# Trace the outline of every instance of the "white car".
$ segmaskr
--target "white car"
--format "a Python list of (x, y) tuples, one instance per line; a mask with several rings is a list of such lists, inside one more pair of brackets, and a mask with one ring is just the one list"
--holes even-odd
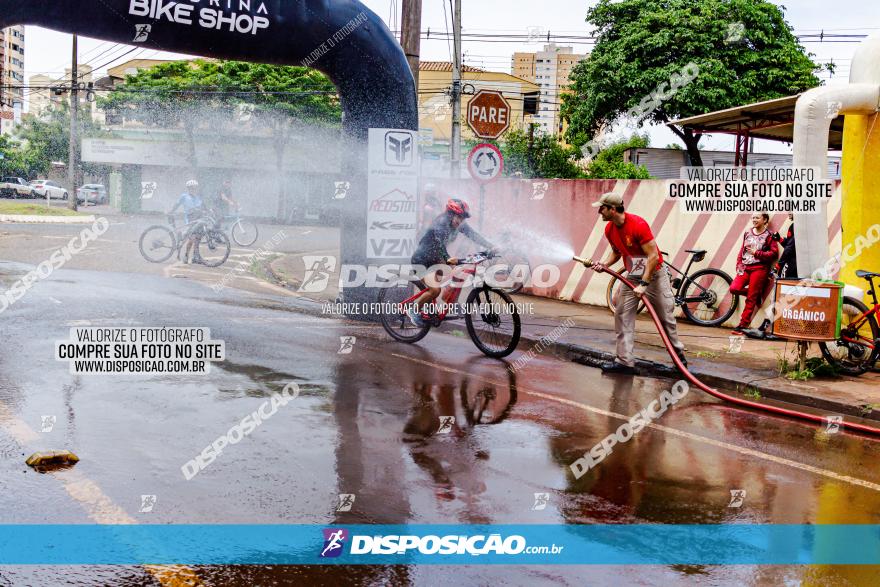
[(50, 180), (35, 180), (30, 182), (30, 184), (34, 189), (34, 193), (38, 196), (47, 198), (47, 192), (49, 199), (60, 199), (67, 200), (69, 196), (67, 189), (55, 182)]

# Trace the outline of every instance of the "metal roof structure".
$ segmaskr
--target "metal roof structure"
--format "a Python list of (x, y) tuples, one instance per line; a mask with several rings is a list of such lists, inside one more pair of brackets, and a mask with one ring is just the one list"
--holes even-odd
[[(736, 165), (746, 166), (748, 157), (748, 143), (750, 138), (754, 138), (791, 143), (793, 139), (795, 105), (801, 94), (746, 105), (672, 121), (667, 124), (690, 129), (693, 133), (712, 134), (730, 134), (736, 136)], [(832, 121), (829, 137), (829, 150), (841, 150), (843, 140), (843, 116), (839, 116)]]

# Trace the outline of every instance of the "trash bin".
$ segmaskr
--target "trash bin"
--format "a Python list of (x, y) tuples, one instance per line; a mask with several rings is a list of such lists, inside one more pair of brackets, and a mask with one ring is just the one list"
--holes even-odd
[(778, 280), (775, 285), (775, 313), (773, 327), (773, 334), (783, 338), (804, 341), (831, 341), (839, 338), (841, 319), (843, 282), (823, 281), (804, 283), (797, 280)]

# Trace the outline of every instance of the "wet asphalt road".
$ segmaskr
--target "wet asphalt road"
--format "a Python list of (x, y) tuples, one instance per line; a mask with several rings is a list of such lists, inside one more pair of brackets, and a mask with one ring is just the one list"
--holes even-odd
[[(880, 523), (880, 443), (845, 434), (827, 435), (810, 426), (726, 407), (694, 390), (661, 418), (658, 427), (646, 429), (577, 481), (567, 466), (674, 383), (670, 380), (602, 376), (597, 370), (540, 356), (513, 375), (503, 362), (483, 358), (467, 338), (434, 332), (414, 347), (391, 342), (377, 326), (301, 313), (294, 299), (228, 289), (217, 295), (203, 280), (66, 268), (55, 273), (0, 316), (0, 523), (246, 523), (250, 524), (419, 523), (579, 524), (592, 523)], [(868, 585), (880, 582), (880, 572), (871, 567), (713, 567), (707, 566), (575, 567), (249, 567), (229, 566), (192, 569), (202, 583), (212, 585), (427, 585), (746, 584)], [(53, 360), (54, 342), (67, 338), (70, 326), (194, 326), (211, 328), (212, 337), (226, 342), (227, 359), (205, 376), (69, 375), (66, 363)], [(142, 567), (0, 567), (0, 585), (155, 585), (158, 574)], [(181, 473), (181, 466), (291, 380), (299, 384), (303, 393), (188, 482)], [(35, 473), (22, 462), (32, 450), (69, 447), (83, 459), (72, 469), (49, 474)], [(2, 262), (0, 276), (4, 289), (28, 267)], [(351, 512), (334, 512), (340, 492), (357, 496)], [(440, 417), (452, 415), (456, 423), (451, 434), (436, 434)], [(351, 354), (338, 354), (341, 335), (358, 337)], [(536, 491), (551, 494), (546, 510), (532, 511)], [(742, 507), (728, 507), (733, 488), (747, 491)], [(153, 512), (139, 512), (144, 494), (157, 496)], [(42, 415), (57, 415), (52, 432), (40, 432)]]

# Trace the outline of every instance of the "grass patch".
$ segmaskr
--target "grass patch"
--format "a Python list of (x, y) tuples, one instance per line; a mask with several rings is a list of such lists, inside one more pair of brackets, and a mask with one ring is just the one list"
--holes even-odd
[(868, 416), (873, 411), (880, 408), (880, 404), (865, 404), (860, 407), (860, 412), (862, 416)]
[(759, 389), (753, 386), (749, 385), (745, 386), (738, 385), (736, 389), (739, 393), (741, 393), (747, 397), (754, 400), (758, 400), (762, 397)]
[(718, 358), (720, 355), (720, 353), (709, 351), (698, 351), (693, 354), (699, 358), (709, 358), (707, 359)]
[(33, 203), (22, 203), (11, 201), (0, 201), (0, 214), (17, 215), (57, 216), (79, 216), (84, 215), (64, 207), (47, 207), (43, 204)]
[(836, 367), (828, 363), (822, 357), (810, 357), (805, 360), (805, 368), (802, 370), (798, 369), (797, 359), (790, 360), (787, 356), (777, 355), (777, 363), (778, 373), (790, 380), (797, 381), (807, 381), (816, 377), (829, 376), (837, 376), (839, 373)]

